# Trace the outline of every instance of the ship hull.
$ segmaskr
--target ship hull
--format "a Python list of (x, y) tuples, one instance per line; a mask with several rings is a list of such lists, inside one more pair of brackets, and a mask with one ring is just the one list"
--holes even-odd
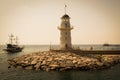
[(24, 49), (22, 48), (9, 48), (7, 49), (3, 49), (6, 51), (12, 53), (20, 52)]

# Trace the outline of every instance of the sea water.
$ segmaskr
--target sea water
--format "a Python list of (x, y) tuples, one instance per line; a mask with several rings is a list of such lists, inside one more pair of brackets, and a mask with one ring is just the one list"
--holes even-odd
[[(0, 47), (0, 80), (120, 80), (120, 64), (114, 66), (108, 69), (101, 70), (87, 71), (75, 71), (77, 70), (65, 71), (60, 72), (58, 71), (48, 71), (50, 72), (42, 71), (26, 70), (22, 69), (18, 69), (12, 68), (14, 69), (9, 69), (8, 66), (7, 60), (12, 58), (27, 54), (29, 54), (40, 51), (48, 51), (50, 48), (57, 49), (60, 47), (57, 45), (52, 46), (46, 45), (26, 45), (23, 51), (18, 53), (13, 53), (15, 54), (8, 53), (2, 50), (7, 46), (3, 45), (1, 46)], [(120, 46), (110, 46), (94, 45), (76, 45), (72, 47), (77, 48), (84, 50), (89, 50), (92, 46), (94, 50), (120, 50)]]

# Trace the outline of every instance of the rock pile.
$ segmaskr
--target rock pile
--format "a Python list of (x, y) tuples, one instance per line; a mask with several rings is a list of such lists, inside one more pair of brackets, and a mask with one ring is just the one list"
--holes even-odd
[(8, 60), (8, 63), (12, 66), (16, 67), (17, 68), (32, 69), (39, 70), (43, 70), (47, 71), (52, 70), (56, 70), (60, 71), (74, 69), (83, 70), (100, 69), (104, 68), (109, 67), (114, 64), (120, 62), (120, 56), (118, 55), (107, 55), (92, 57), (85, 56), (74, 54), (76, 53), (67, 52), (61, 53), (63, 52), (52, 52), (48, 51), (50, 52), (41, 52), (30, 54), (24, 55), (20, 57), (18, 57)]

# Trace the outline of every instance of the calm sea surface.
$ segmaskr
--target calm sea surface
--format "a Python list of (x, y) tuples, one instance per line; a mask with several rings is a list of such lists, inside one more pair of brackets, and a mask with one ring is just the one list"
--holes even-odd
[[(25, 50), (24, 48), (23, 52), (11, 54), (8, 53), (3, 51), (3, 49), (7, 46), (0, 46), (0, 80), (120, 80), (120, 64), (119, 64), (108, 69), (103, 70), (87, 71), (62, 71), (64, 72), (52, 71), (49, 72), (41, 71), (26, 70), (20, 69), (22, 70), (14, 69), (8, 69), (8, 65), (7, 60), (12, 58), (26, 54), (29, 54), (34, 52), (43, 51), (49, 50), (49, 47), (51, 46), (45, 45), (33, 45), (31, 46), (25, 46)], [(94, 50), (120, 50), (120, 46), (110, 46), (94, 45), (78, 45), (73, 47), (78, 48), (85, 50), (89, 50), (91, 46), (92, 46)], [(58, 49), (59, 46), (52, 46), (52, 48)]]

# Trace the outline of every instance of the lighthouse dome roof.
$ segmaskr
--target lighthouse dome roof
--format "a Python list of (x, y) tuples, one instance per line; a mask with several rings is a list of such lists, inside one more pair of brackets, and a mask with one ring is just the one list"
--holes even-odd
[(66, 18), (70, 18), (69, 15), (66, 14), (62, 16), (62, 19)]

